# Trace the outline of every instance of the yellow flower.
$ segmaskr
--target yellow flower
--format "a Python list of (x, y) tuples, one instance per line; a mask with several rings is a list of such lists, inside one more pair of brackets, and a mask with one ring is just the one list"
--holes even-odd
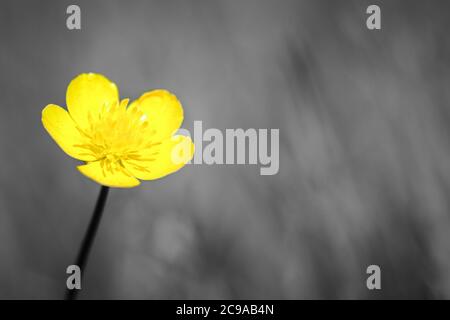
[(191, 160), (194, 152), (194, 145), (189, 137), (174, 134), (179, 128), (183, 120), (183, 109), (177, 98), (167, 90), (156, 90), (145, 93), (127, 107), (129, 99), (119, 100), (118, 87), (105, 77), (99, 74), (80, 74), (70, 82), (66, 94), (66, 100), (68, 111), (54, 104), (47, 105), (42, 112), (42, 121), (46, 130), (68, 156), (87, 162), (77, 167), (80, 172), (102, 185), (113, 187), (133, 187), (140, 184), (139, 180), (154, 180), (165, 176), (178, 170)]

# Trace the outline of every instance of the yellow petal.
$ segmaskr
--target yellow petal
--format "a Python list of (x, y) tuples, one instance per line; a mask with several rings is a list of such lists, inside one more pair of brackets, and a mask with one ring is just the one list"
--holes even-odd
[(135, 102), (130, 105), (129, 110), (132, 111), (134, 106), (136, 106), (147, 116), (146, 119), (148, 121), (150, 130), (154, 130), (154, 133), (151, 137), (152, 141), (161, 141), (172, 136), (179, 128), (183, 121), (183, 109), (181, 104), (178, 100), (175, 95), (166, 90), (154, 90), (143, 94), (136, 102)]
[(83, 137), (76, 127), (75, 123), (66, 110), (56, 105), (50, 104), (42, 110), (42, 122), (45, 128), (50, 135), (66, 154), (72, 157), (80, 160), (89, 161), (95, 160), (94, 156), (87, 150), (80, 146), (85, 143)]
[(104, 76), (99, 74), (90, 73), (88, 74), (81, 74), (72, 80), (67, 88), (66, 97), (66, 101), (69, 112), (72, 117), (79, 126), (84, 129), (89, 127), (89, 119), (98, 119), (99, 114), (104, 105), (111, 105), (119, 102), (119, 93), (116, 85)]
[(121, 188), (129, 188), (137, 186), (141, 183), (138, 180), (127, 173), (123, 170), (108, 170), (104, 165), (103, 167), (101, 161), (97, 161), (95, 162), (91, 162), (85, 165), (77, 166), (78, 170), (86, 176), (98, 183), (105, 186)]
[(139, 179), (146, 180), (154, 180), (175, 172), (181, 168), (192, 159), (194, 152), (194, 145), (191, 139), (188, 137), (177, 135), (165, 140), (158, 145), (139, 151), (139, 157), (134, 160), (129, 159), (123, 162), (126, 168), (133, 176)]

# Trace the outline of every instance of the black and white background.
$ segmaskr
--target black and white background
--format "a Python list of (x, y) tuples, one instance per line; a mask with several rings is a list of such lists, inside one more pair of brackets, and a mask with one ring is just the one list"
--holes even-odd
[[(280, 128), (280, 170), (276, 176), (260, 176), (258, 166), (235, 165), (189, 165), (174, 175), (127, 190), (112, 189), (78, 298), (82, 299), (350, 299), (450, 298), (450, 18), (449, 1), (282, 0), (146, 1), (43, 1), (1, 0), (0, 5), (0, 299), (61, 299), (65, 293), (66, 267), (73, 262), (91, 214), (99, 187), (76, 171), (77, 161), (69, 158), (54, 143), (41, 125), (41, 111), (49, 102), (65, 106), (65, 90), (70, 80), (81, 72), (101, 72), (117, 84), (122, 97), (137, 98), (142, 92), (163, 87), (175, 93), (184, 105), (185, 115), (183, 127), (192, 130), (193, 120), (202, 120), (205, 128)], [(366, 8), (375, 3), (382, 9), (382, 30), (371, 31), (366, 28)], [(372, 264), (381, 266), (382, 289), (369, 291), (366, 286), (366, 267)], [(66, 29), (66, 7), (73, 3), (81, 7), (82, 30)]]

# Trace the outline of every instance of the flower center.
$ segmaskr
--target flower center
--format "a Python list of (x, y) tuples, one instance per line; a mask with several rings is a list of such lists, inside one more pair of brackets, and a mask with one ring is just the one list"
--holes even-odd
[(84, 130), (79, 129), (85, 138), (86, 143), (80, 146), (85, 149), (98, 160), (102, 161), (113, 166), (117, 165), (122, 166), (122, 160), (141, 160), (138, 151), (147, 148), (157, 145), (150, 140), (155, 131), (150, 129), (147, 115), (142, 112), (137, 105), (132, 105), (127, 109), (128, 99), (124, 99), (118, 104), (104, 105), (96, 115), (89, 113), (88, 118), (89, 126)]

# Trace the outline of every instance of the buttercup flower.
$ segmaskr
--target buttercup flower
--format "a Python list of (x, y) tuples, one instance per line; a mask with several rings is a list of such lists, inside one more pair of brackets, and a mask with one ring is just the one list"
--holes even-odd
[(178, 170), (191, 160), (194, 152), (194, 145), (189, 137), (174, 135), (183, 121), (183, 108), (177, 98), (167, 90), (156, 90), (145, 93), (138, 99), (128, 106), (129, 99), (120, 100), (117, 86), (107, 78), (99, 74), (80, 74), (70, 82), (66, 94), (67, 111), (59, 106), (52, 104), (47, 105), (42, 112), (42, 121), (46, 130), (68, 156), (87, 162), (77, 167), (81, 173), (102, 185), (112, 187), (133, 187), (140, 184), (139, 180), (154, 180), (165, 176)]

